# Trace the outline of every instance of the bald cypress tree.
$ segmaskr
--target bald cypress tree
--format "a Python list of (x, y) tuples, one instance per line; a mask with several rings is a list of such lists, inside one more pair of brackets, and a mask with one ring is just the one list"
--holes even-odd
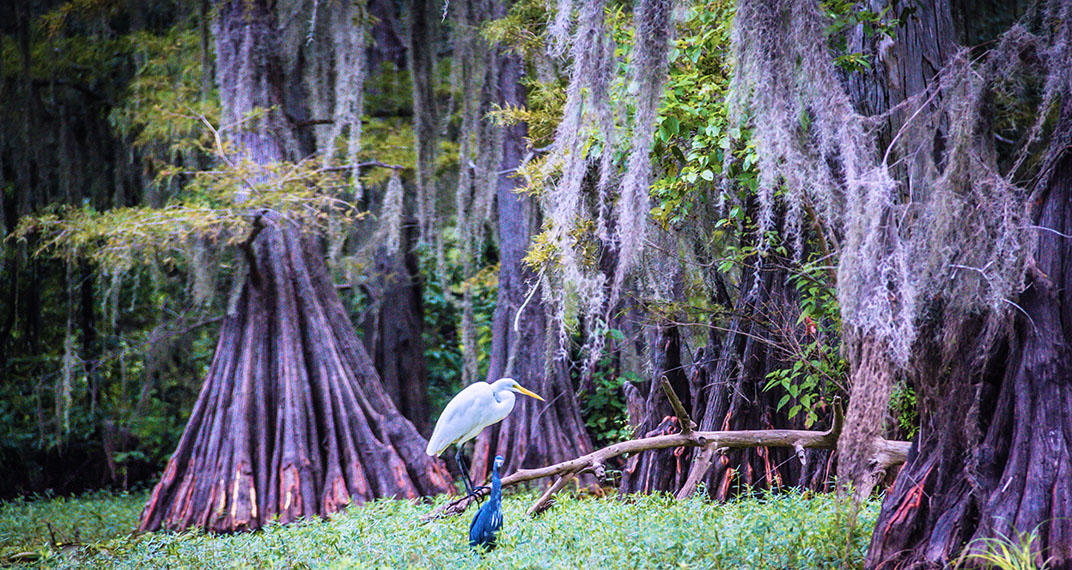
[(986, 548), (979, 539), (1025, 536), (1036, 562), (1064, 568), (1072, 564), (1068, 475), (1072, 468), (1067, 436), (1072, 395), (1069, 279), (1069, 242), (1072, 109), (1069, 71), (1072, 1), (1041, 1), (1022, 14), (999, 14), (1003, 6), (989, 6), (989, 22), (1005, 22), (979, 54), (962, 45), (969, 6), (942, 0), (921, 3), (895, 23), (896, 35), (878, 34), (869, 47), (875, 70), (843, 82), (831, 59), (824, 20), (815, 2), (789, 0), (780, 2), (741, 2), (735, 21), (736, 93), (742, 108), (750, 108), (761, 174), (758, 192), (762, 206), (772, 213), (781, 203), (791, 212), (794, 200), (813, 204), (840, 234), (838, 292), (851, 371), (851, 397), (838, 455), (842, 483), (854, 483), (857, 499), (866, 495), (880, 474), (875, 438), (882, 434), (890, 390), (897, 376), (916, 387), (922, 426), (912, 453), (886, 498), (872, 538), (867, 567), (934, 568), (950, 565), (960, 553)]
[[(389, 399), (337, 296), (317, 244), (286, 216), (268, 210), (251, 212), (254, 223), (244, 247), (249, 267), (239, 294), (222, 327), (219, 344), (186, 429), (142, 515), (140, 529), (199, 527), (221, 532), (258, 528), (270, 520), (286, 521), (335, 512), (349, 504), (379, 497), (410, 497), (447, 491), (450, 482), (444, 469), (424, 453), (425, 441)], [(306, 8), (263, 1), (221, 0), (216, 7), (217, 79), (226, 123), (244, 125), (227, 133), (226, 160), (247, 170), (251, 192), (277, 161), (299, 158), (301, 141), (291, 117), (308, 112), (309, 103), (300, 98), (301, 58), (283, 57), (290, 46), (277, 40), (311, 19), (292, 17)], [(331, 45), (346, 48), (346, 40), (363, 37), (349, 5), (333, 4), (318, 9), (339, 11), (318, 16), (339, 25)], [(350, 122), (348, 136), (357, 137), (354, 108), (339, 109), (359, 95), (335, 99), (335, 118)], [(334, 54), (335, 73), (342, 80), (351, 71), (343, 67), (356, 44)], [(338, 120), (321, 134), (334, 141), (347, 125)]]

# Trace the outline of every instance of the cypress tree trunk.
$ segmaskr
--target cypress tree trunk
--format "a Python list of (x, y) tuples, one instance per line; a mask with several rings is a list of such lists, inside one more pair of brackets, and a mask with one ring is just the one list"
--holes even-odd
[[(250, 268), (234, 309), (225, 320), (215, 355), (184, 434), (141, 516), (141, 530), (198, 526), (217, 533), (253, 529), (276, 517), (281, 522), (335, 512), (349, 503), (387, 496), (407, 497), (444, 492), (449, 488), (448, 473), (424, 452), (425, 441), (390, 401), (342, 306), (328, 275), (320, 252), (298, 227), (279, 214), (262, 212), (246, 249)], [(240, 118), (257, 108), (268, 109), (263, 119), (231, 138), (239, 157), (255, 167), (282, 159), (287, 126), (280, 113), (286, 80), (275, 47), (276, 22), (269, 3), (264, 1), (226, 0), (218, 4), (216, 36), (220, 91), (226, 120)]]
[[(547, 369), (547, 321), (543, 304), (537, 294), (532, 296), (519, 320), (519, 330), (514, 330), (515, 318), (535, 280), (535, 275), (522, 262), (531, 238), (539, 226), (537, 206), (534, 201), (515, 192), (519, 182), (512, 172), (523, 161), (526, 131), (523, 124), (507, 127), (503, 140), (503, 150), (497, 194), (500, 253), (500, 267), (497, 301), (492, 323), (493, 336), (488, 375), (489, 382), (508, 375), (546, 399), (546, 403), (520, 396), (511, 414), (497, 426), (487, 429), (478, 437), (472, 465), (473, 480), (483, 480), (489, 471), (491, 461), (497, 454), (505, 458), (505, 472), (553, 464), (589, 453), (592, 449), (568, 373), (563, 364), (556, 363)], [(503, 106), (522, 107), (525, 101), (524, 87), (520, 83), (523, 65), (518, 56), (498, 55), (500, 64), (498, 103)]]
[[(682, 431), (681, 427), (661, 384), (663, 377), (668, 380), (690, 414), (688, 395), (689, 391), (689, 381), (682, 363), (680, 331), (675, 324), (664, 323), (649, 331), (653, 374), (647, 385), (648, 390), (641, 421), (636, 428), (636, 437), (647, 437)], [(619, 493), (647, 493), (659, 490), (671, 491), (679, 489), (685, 480), (687, 462), (691, 450), (679, 449), (665, 449), (641, 453), (634, 457), (623, 470), (622, 482), (619, 488)]]
[(382, 248), (376, 258), (372, 276), (369, 280), (369, 293), (375, 307), (363, 324), (366, 345), (387, 393), (401, 413), (424, 435), (430, 435), (430, 414), (427, 387), (428, 380), (422, 335), (423, 323), (422, 290), (417, 258), (413, 251), (416, 229), (415, 219), (403, 220), (399, 251), (390, 255)]
[[(933, 307), (918, 335), (914, 367), (907, 371), (909, 381), (916, 389), (921, 425), (913, 450), (885, 499), (874, 530), (866, 563), (867, 568), (941, 568), (951, 566), (961, 553), (987, 550), (982, 540), (1006, 537), (1014, 542), (1034, 532), (1031, 548), (1037, 565), (1047, 561), (1048, 568), (1072, 568), (1072, 488), (1068, 484), (1072, 466), (1072, 316), (1072, 212), (1072, 104), (1065, 93), (1040, 174), (1033, 178), (1029, 202), (1038, 240), (1026, 277), (1026, 287), (1007, 314), (959, 314), (943, 306)], [(920, 4), (888, 52), (870, 87), (849, 82), (859, 107), (869, 114), (881, 113), (909, 97), (933, 88), (936, 75), (956, 49), (957, 31), (976, 46), (981, 29), (1011, 18), (1014, 8), (996, 3), (981, 14), (961, 4), (940, 0)], [(885, 148), (905, 116), (894, 112), (880, 141)], [(854, 369), (874, 368), (881, 356), (860, 351)], [(909, 156), (900, 175), (910, 178), (917, 173)]]
[[(868, 71), (851, 74), (847, 85), (856, 106), (863, 115), (883, 117), (882, 128), (877, 130), (878, 149), (889, 149), (892, 174), (905, 182), (908, 188), (927, 183), (926, 158), (913, 149), (889, 148), (909, 118), (908, 109), (898, 106), (913, 97), (922, 96), (937, 89), (938, 75), (958, 49), (950, 0), (936, 0), (916, 4), (889, 45), (877, 45), (884, 39), (858, 31), (857, 48), (872, 56), (877, 63)], [(858, 335), (847, 328), (844, 333), (850, 370), (850, 392), (845, 425), (838, 451), (838, 477), (842, 483), (852, 482), (855, 500), (864, 500), (885, 473), (874, 469), (871, 460), (873, 455), (872, 442), (883, 435), (885, 418), (894, 381), (895, 370), (889, 356), (890, 350), (886, 342), (870, 334)], [(944, 153), (944, 144), (938, 140), (935, 153)], [(880, 2), (879, 10), (894, 6)], [(944, 138), (946, 132), (942, 128), (936, 138)], [(874, 214), (878, 216), (893, 215), (888, 211)]]
[[(778, 319), (771, 310), (799, 306), (795, 290), (787, 286), (785, 270), (761, 270), (749, 265), (745, 270), (739, 294), (728, 322), (712, 327), (707, 345), (696, 352), (687, 374), (683, 367), (676, 333), (661, 332), (653, 346), (655, 370), (663, 370), (699, 430), (757, 430), (777, 428), (804, 429), (803, 413), (790, 420), (787, 416), (788, 404), (779, 412), (777, 404), (785, 393), (781, 388), (765, 389), (768, 373), (784, 365), (771, 347), (779, 342), (772, 329)], [(822, 489), (828, 482), (831, 465), (831, 452), (824, 450), (805, 450), (805, 465), (800, 464), (792, 449), (756, 447), (731, 451), (721, 455), (710, 449), (675, 452), (646, 452), (636, 464), (623, 470), (622, 492), (668, 491), (682, 498), (690, 496), (703, 484), (708, 495), (718, 501), (732, 496), (739, 486), (776, 489), (786, 485)], [(680, 430), (656, 376), (648, 393), (644, 423), (637, 431), (637, 436)], [(728, 294), (720, 292), (718, 304), (731, 304)], [(788, 260), (783, 260), (770, 265), (788, 265)], [(756, 279), (761, 280), (756, 289), (752, 287)]]
[(1038, 564), (1048, 557), (1050, 568), (1072, 568), (1072, 485), (1072, 376), (1072, 244), (1067, 237), (1072, 230), (1072, 101), (1064, 100), (1040, 186), (1034, 191), (1035, 225), (1046, 230), (1039, 231), (1034, 266), (1029, 270), (1027, 288), (1016, 301), (1022, 312), (1014, 310), (1011, 331), (1003, 320), (949, 315), (941, 337), (953, 341), (932, 347), (925, 361), (933, 365), (919, 372), (919, 404), (923, 424), (918, 442), (885, 501), (876, 524), (866, 564), (868, 568), (940, 568), (950, 563), (966, 545), (981, 551), (983, 545), (972, 540), (1005, 536), (1014, 539), (1037, 530), (1037, 539), (1031, 544)]

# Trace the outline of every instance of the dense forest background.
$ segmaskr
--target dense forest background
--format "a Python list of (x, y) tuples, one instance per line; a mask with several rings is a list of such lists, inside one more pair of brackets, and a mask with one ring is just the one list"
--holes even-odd
[[(876, 486), (888, 490), (867, 563), (950, 561), (972, 538), (1031, 531), (1057, 562), (1072, 560), (1071, 493), (1059, 485), (1072, 469), (1071, 247), (1072, 2), (903, 1), (584, 1), (227, 1), (25, 0), (0, 6), (0, 177), (3, 248), (0, 305), (0, 497), (157, 484), (142, 527), (196, 524), (220, 531), (256, 527), (278, 507), (282, 517), (329, 512), (377, 496), (418, 496), (447, 490), (447, 468), (419, 453), (435, 419), (452, 394), (473, 381), (513, 376), (548, 402), (527, 401), (476, 440), (472, 472), (482, 479), (495, 455), (506, 456), (505, 472), (557, 463), (618, 441), (685, 430), (663, 387), (667, 384), (700, 430), (821, 429), (830, 423), (837, 401), (847, 402), (846, 425), (837, 450), (677, 448), (639, 454), (609, 467), (620, 493), (706, 494), (718, 500), (759, 488), (801, 487), (867, 497)], [(881, 446), (890, 440), (912, 440), (913, 449), (899, 477)], [(197, 503), (231, 501), (230, 518), (199, 515)]]

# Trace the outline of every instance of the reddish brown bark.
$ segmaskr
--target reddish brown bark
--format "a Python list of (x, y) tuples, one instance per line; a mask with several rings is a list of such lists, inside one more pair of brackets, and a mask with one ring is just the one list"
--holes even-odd
[[(546, 351), (555, 349), (546, 343), (547, 319), (539, 294), (533, 295), (526, 306), (525, 301), (536, 277), (522, 262), (532, 236), (540, 228), (537, 206), (532, 198), (515, 192), (520, 182), (511, 171), (522, 163), (525, 153), (526, 127), (522, 124), (506, 127), (497, 196), (500, 254), (500, 267), (497, 302), (492, 324), (493, 340), (487, 380), (493, 381), (502, 376), (512, 377), (544, 398), (545, 402), (519, 397), (512, 413), (500, 424), (484, 431), (477, 439), (472, 468), (473, 480), (483, 480), (489, 471), (490, 460), (499, 454), (505, 458), (505, 473), (556, 463), (590, 452), (592, 447), (565, 364), (559, 363), (547, 369)], [(524, 87), (520, 84), (523, 64), (518, 56), (499, 55), (498, 104), (505, 106), (523, 106), (525, 99)], [(518, 319), (517, 312), (523, 308), (524, 312)], [(514, 331), (515, 319), (520, 326)]]
[(302, 517), (331, 514), (348, 504), (386, 496), (407, 497), (444, 492), (448, 487), (448, 475), (423, 453), (424, 441), (388, 399), (333, 289), (317, 251), (294, 228), (281, 225), (267, 228), (256, 241), (262, 276), (260, 284), (246, 283), (234, 314), (225, 319), (215, 357), (186, 430), (142, 516), (141, 529), (199, 527), (222, 532), (256, 528), (276, 516), (283, 523)]
[(1036, 563), (1049, 559), (1049, 568), (1072, 568), (1072, 485), (1072, 375), (1072, 240), (1072, 138), (1072, 102), (1065, 100), (1051, 145), (1050, 176), (1039, 176), (1043, 183), (1035, 194), (1035, 223), (1040, 228), (1034, 266), (1028, 273), (1028, 286), (1018, 299), (1011, 332), (1003, 319), (958, 318), (951, 316), (940, 338), (949, 341), (932, 347), (925, 361), (934, 362), (917, 377), (923, 424), (919, 441), (885, 501), (877, 521), (867, 561), (868, 568), (941, 568), (953, 561), (963, 548), (980, 549), (979, 539), (1020, 536), (1037, 530)]
[[(424, 453), (425, 441), (410, 422), (399, 413), (384, 390), (328, 276), (321, 252), (283, 215), (261, 211), (246, 251), (250, 269), (234, 309), (225, 319), (214, 358), (185, 431), (141, 516), (141, 530), (176, 529), (198, 526), (217, 533), (254, 529), (273, 519), (286, 522), (302, 517), (330, 515), (348, 504), (378, 497), (411, 497), (448, 491), (450, 478), (442, 466)], [(268, 2), (236, 0), (218, 4), (217, 50), (221, 97), (227, 118), (241, 117), (255, 108), (270, 109), (263, 120), (231, 137), (234, 147), (247, 164), (267, 164), (284, 157), (285, 123), (280, 112), (286, 79), (273, 47), (274, 16)]]

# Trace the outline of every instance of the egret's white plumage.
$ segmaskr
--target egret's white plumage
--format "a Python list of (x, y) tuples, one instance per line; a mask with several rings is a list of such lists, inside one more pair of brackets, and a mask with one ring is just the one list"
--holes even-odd
[(427, 448), (428, 455), (437, 456), (441, 454), (452, 444), (461, 445), (477, 436), (484, 428), (505, 419), (515, 405), (515, 392), (524, 394), (542, 400), (544, 399), (520, 386), (517, 381), (511, 378), (502, 378), (493, 383), (476, 382), (466, 387), (453, 398), (444, 409), (437, 422)]

